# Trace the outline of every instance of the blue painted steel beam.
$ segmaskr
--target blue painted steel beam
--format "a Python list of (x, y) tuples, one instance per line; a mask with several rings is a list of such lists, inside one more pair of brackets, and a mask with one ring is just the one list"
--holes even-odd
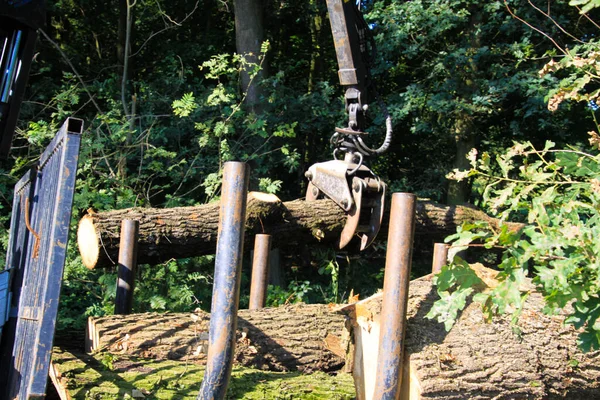
[(9, 283), (10, 274), (9, 271), (2, 271), (0, 274), (0, 339), (2, 332), (2, 328), (8, 319), (9, 312), (10, 308)]
[(215, 261), (215, 278), (214, 282), (209, 333), (209, 346), (205, 373), (197, 400), (219, 400), (224, 399), (231, 374), (235, 346), (243, 249), (249, 172), (246, 164), (239, 162), (227, 162), (224, 169), (220, 208), (219, 229)]
[(42, 155), (37, 165), (16, 184), (15, 189), (6, 266), (10, 273), (9, 287), (11, 299), (9, 319), (3, 328), (0, 344), (0, 399), (28, 400), (45, 397), (49, 366), (54, 336), (63, 271), (65, 261), (80, 142), (83, 125), (81, 120), (69, 118)]

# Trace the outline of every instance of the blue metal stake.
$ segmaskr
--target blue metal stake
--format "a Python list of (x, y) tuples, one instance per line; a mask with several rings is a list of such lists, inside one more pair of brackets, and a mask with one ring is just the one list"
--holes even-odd
[(214, 282), (209, 333), (209, 346), (205, 373), (197, 400), (220, 400), (225, 398), (226, 393), (231, 373), (235, 346), (243, 247), (249, 172), (245, 163), (237, 162), (225, 163), (220, 207), (219, 234), (217, 241), (215, 264), (215, 278)]

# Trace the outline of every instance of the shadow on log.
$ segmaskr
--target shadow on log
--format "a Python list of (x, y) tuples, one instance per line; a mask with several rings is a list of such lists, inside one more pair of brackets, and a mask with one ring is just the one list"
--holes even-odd
[[(345, 353), (341, 351), (346, 318), (342, 315), (331, 313), (327, 305), (290, 305), (278, 308), (268, 308), (257, 310), (239, 310), (237, 339), (234, 359), (237, 364), (272, 371), (299, 371), (306, 372), (339, 370), (344, 364)], [(88, 342), (86, 347), (88, 352), (101, 350), (151, 359), (166, 359), (192, 361), (198, 363), (205, 364), (208, 341), (208, 330), (210, 314), (197, 310), (191, 314), (136, 314), (128, 316), (109, 316), (95, 319), (91, 318), (88, 322)]]
[[(546, 316), (539, 311), (544, 305), (542, 296), (532, 289), (517, 325), (512, 327), (509, 317), (499, 317), (485, 324), (479, 304), (469, 303), (450, 332), (446, 332), (443, 325), (425, 318), (437, 296), (429, 276), (411, 282), (409, 291), (408, 320), (405, 355), (404, 399), (588, 399), (596, 398), (600, 385), (600, 352), (584, 354), (577, 348), (577, 332), (570, 326), (564, 326), (564, 315)], [(296, 305), (272, 309), (240, 310), (236, 360), (240, 364), (276, 370), (329, 371), (344, 367), (356, 376), (368, 366), (364, 362), (369, 351), (359, 339), (371, 336), (377, 338), (378, 318), (382, 296), (376, 295), (357, 304), (343, 306), (333, 313), (327, 305)], [(203, 363), (203, 340), (206, 336), (208, 314), (198, 313), (199, 323), (189, 314), (145, 314), (104, 317), (90, 321), (90, 333), (96, 333), (94, 347), (112, 353), (160, 359), (170, 358)], [(480, 266), (473, 266), (486, 283), (493, 282), (496, 272)]]
[[(145, 208), (135, 208), (102, 212), (90, 212), (80, 220), (78, 230), (78, 246), (84, 265), (91, 269), (116, 265), (119, 248), (119, 233), (121, 221), (125, 219), (138, 220), (140, 224), (138, 264), (157, 264), (167, 260), (214, 254), (216, 246), (219, 208), (218, 202), (205, 205), (165, 209)], [(256, 192), (251, 192), (248, 199), (246, 229), (247, 235), (265, 233), (273, 235), (273, 247), (298, 243), (313, 243), (318, 242), (336, 244), (346, 220), (344, 212), (333, 201), (326, 199), (309, 202), (300, 199), (283, 203), (274, 195)], [(416, 235), (426, 236), (439, 239), (456, 232), (456, 228), (465, 222), (487, 221), (496, 228), (500, 225), (500, 221), (471, 206), (447, 206), (422, 200), (417, 207), (417, 218)], [(388, 230), (389, 210), (386, 210), (378, 240), (385, 240)], [(523, 225), (511, 223), (511, 229), (519, 229)]]

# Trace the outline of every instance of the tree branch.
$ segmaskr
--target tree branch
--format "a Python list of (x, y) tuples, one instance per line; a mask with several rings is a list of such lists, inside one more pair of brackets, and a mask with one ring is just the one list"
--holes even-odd
[(544, 32), (540, 29), (532, 25), (526, 21), (515, 14), (508, 4), (507, 0), (503, 0), (506, 8), (511, 15), (512, 16), (516, 19), (524, 24), (533, 30), (541, 34), (551, 41), (557, 49), (559, 49), (563, 54), (568, 55), (568, 52), (561, 47), (551, 36)]

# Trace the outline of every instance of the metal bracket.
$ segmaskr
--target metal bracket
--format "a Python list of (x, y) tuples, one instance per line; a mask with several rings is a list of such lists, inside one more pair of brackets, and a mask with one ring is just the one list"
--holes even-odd
[(339, 160), (334, 160), (312, 165), (305, 175), (309, 180), (306, 197), (306, 201), (312, 201), (324, 195), (331, 199), (347, 213), (347, 220), (341, 234), (339, 248), (344, 248), (358, 232), (361, 239), (360, 249), (364, 250), (372, 243), (379, 231), (383, 215), (386, 185), (376, 177), (370, 169), (361, 163), (357, 164), (351, 162)]

